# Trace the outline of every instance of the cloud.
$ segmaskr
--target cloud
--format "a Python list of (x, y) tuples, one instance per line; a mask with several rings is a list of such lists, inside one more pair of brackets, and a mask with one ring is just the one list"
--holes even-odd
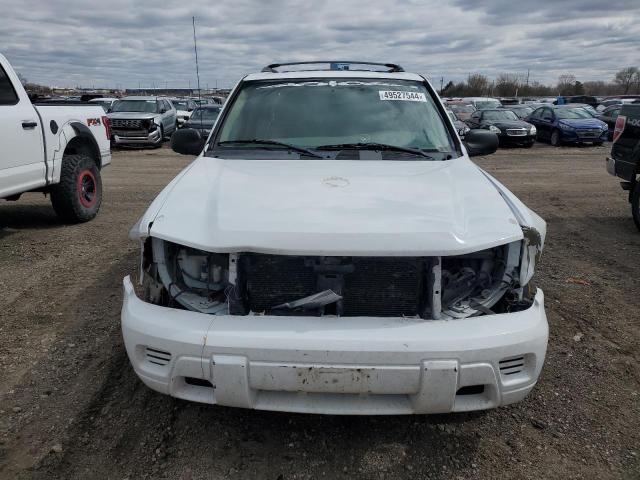
[(613, 9), (603, 8), (602, 0), (540, 0), (523, 8), (521, 3), (510, 0), (453, 0), (446, 2), (435, 0), (318, 0), (311, 2), (288, 0), (253, 1), (235, 0), (176, 2), (151, 9), (147, 3), (130, 0), (115, 0), (92, 4), (75, 0), (4, 0), (0, 25), (0, 48), (18, 70), (31, 81), (52, 85), (113, 87), (162, 86), (184, 87), (195, 84), (195, 74), (191, 16), (197, 17), (201, 85), (229, 87), (244, 75), (273, 62), (337, 58), (401, 63), (408, 70), (424, 74), (434, 79), (460, 79), (472, 72), (481, 72), (492, 77), (501, 72), (524, 73), (530, 69), (532, 80), (553, 83), (560, 74), (570, 72), (581, 80), (609, 79), (623, 66), (638, 64), (636, 44), (640, 34), (640, 3), (636, 0), (619, 0)]

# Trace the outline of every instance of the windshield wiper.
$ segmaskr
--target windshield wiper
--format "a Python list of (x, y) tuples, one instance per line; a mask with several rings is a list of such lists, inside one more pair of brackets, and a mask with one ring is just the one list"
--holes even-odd
[(368, 150), (390, 151), (394, 151), (408, 153), (424, 157), (433, 160), (433, 157), (418, 149), (388, 144), (369, 142), (362, 142), (358, 143), (350, 143), (330, 145), (323, 145), (315, 148), (318, 150), (330, 150), (345, 149)]
[(325, 158), (320, 155), (310, 150), (303, 147), (290, 144), (274, 140), (264, 139), (246, 139), (244, 140), (231, 140), (218, 142), (218, 145), (241, 144), (257, 144), (278, 146), (285, 147), (298, 152), (317, 158)]

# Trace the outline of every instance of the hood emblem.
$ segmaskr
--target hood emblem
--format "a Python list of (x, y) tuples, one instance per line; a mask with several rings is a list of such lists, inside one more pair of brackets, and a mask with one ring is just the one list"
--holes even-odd
[(350, 183), (348, 179), (342, 177), (332, 176), (331, 177), (327, 177), (322, 180), (322, 183), (330, 187), (345, 187), (349, 185), (350, 185)]

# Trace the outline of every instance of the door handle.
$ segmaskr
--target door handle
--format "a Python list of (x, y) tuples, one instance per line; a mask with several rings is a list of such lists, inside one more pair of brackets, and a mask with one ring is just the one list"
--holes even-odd
[(33, 121), (23, 121), (22, 124), (22, 128), (25, 129), (31, 129), (37, 127), (37, 122)]

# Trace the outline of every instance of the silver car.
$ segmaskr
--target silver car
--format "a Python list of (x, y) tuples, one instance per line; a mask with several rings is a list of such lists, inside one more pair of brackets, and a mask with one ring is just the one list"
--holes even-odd
[(164, 139), (170, 137), (177, 128), (177, 117), (176, 110), (169, 100), (165, 98), (152, 96), (132, 96), (122, 98), (114, 103), (108, 116), (111, 121), (113, 143), (117, 145), (150, 145), (159, 147)]

